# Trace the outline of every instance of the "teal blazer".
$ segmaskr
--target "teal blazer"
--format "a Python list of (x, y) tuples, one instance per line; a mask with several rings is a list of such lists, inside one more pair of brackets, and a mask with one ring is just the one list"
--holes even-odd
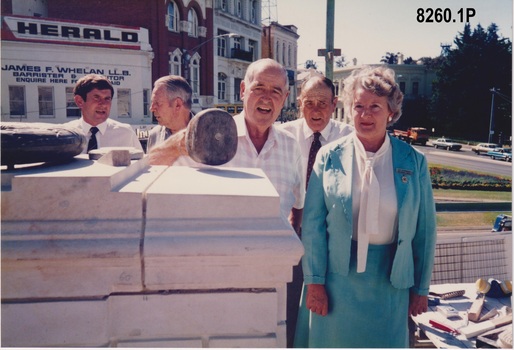
[[(317, 156), (309, 182), (304, 208), (302, 224), (302, 241), (306, 252), (302, 260), (305, 284), (324, 284), (327, 273), (348, 275), (353, 231), (352, 198), (352, 174), (353, 158), (355, 154), (353, 137), (346, 136), (321, 148)], [(425, 156), (403, 141), (388, 136), (391, 141), (394, 176), (398, 207), (398, 234), (395, 242), (396, 250), (391, 271), (390, 280), (393, 286), (400, 289), (409, 288), (418, 295), (428, 295), (434, 259), (436, 236), (436, 217), (430, 176)]]

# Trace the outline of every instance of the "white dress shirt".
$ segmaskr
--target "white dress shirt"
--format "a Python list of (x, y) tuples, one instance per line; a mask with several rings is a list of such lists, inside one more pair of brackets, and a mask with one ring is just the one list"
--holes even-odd
[[(139, 150), (143, 150), (142, 146), (135, 132), (129, 124), (119, 122), (109, 118), (106, 121), (96, 126), (99, 130), (96, 134), (98, 148), (107, 147), (133, 147)], [(93, 126), (89, 124), (81, 117), (80, 119), (74, 120), (64, 124), (64, 126), (71, 126), (83, 131), (89, 141), (91, 135), (90, 128)], [(82, 152), (83, 154), (87, 153), (87, 148), (86, 146)]]
[[(299, 119), (281, 124), (276, 128), (285, 130), (291, 133), (295, 137), (299, 144), (302, 157), (303, 168), (307, 171), (307, 166), (310, 148), (313, 140), (313, 136), (314, 132), (309, 128), (304, 118), (299, 118)], [(353, 131), (353, 127), (345, 123), (340, 122), (330, 118), (329, 122), (321, 132), (320, 140), (322, 145), (323, 146), (340, 138), (349, 134)], [(303, 177), (306, 178), (306, 172)]]

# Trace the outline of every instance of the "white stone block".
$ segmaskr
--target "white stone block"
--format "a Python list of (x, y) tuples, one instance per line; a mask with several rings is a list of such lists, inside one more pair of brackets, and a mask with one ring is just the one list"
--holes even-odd
[(90, 300), (72, 301), (31, 302), (11, 304), (3, 302), (1, 307), (2, 347), (96, 347), (108, 345), (108, 313), (107, 302), (103, 300), (94, 301)]

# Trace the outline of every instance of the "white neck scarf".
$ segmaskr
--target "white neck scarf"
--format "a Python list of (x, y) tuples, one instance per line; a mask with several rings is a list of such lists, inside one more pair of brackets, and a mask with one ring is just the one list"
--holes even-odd
[(360, 140), (355, 135), (355, 152), (361, 180), (359, 215), (358, 220), (357, 273), (365, 272), (369, 241), (369, 235), (375, 235), (379, 233), (379, 214), (380, 192), (380, 185), (373, 167), (377, 159), (381, 157), (386, 153), (390, 146), (390, 141), (386, 135), (385, 141), (376, 153), (366, 152)]

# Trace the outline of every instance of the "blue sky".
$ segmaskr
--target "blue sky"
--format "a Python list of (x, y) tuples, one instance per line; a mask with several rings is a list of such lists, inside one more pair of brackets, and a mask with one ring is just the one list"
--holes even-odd
[[(464, 14), (471, 8), (476, 14), (469, 20), (473, 29), (480, 23), (485, 29), (493, 22), (499, 25), (499, 34), (512, 40), (513, 7), (512, 0), (395, 0), (391, 1), (379, 0), (335, 0), (335, 21), (334, 48), (340, 48), (347, 61), (351, 62), (356, 57), (358, 64), (379, 63), (381, 58), (388, 52), (400, 52), (415, 59), (426, 56), (435, 57), (441, 53), (441, 43), (453, 43), (454, 38), (463, 30), (465, 23), (460, 20), (459, 10)], [(326, 26), (326, 0), (269, 0), (277, 6), (271, 10), (272, 18), (276, 18), (280, 24), (293, 24), (298, 27), (299, 40), (298, 61), (300, 66), (308, 59), (314, 59), (318, 64), (318, 68), (324, 70), (324, 57), (317, 57), (317, 50), (326, 46), (325, 36)], [(450, 23), (441, 22), (419, 23), (417, 17), (419, 8), (423, 8), (426, 15), (428, 9), (449, 9), (446, 13), (452, 15)], [(263, 11), (263, 18), (267, 12)]]

